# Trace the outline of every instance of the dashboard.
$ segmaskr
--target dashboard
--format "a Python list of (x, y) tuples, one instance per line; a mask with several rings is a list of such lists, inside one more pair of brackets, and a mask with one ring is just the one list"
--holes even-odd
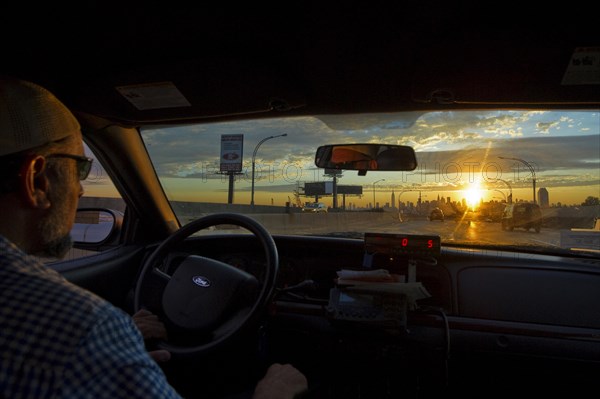
[[(594, 259), (528, 254), (481, 249), (442, 247), (431, 253), (436, 262), (417, 262), (415, 279), (429, 291), (430, 297), (419, 301), (419, 305), (438, 308), (449, 316), (566, 326), (600, 328), (600, 312), (589, 304), (600, 303), (600, 260)], [(339, 270), (385, 269), (394, 274), (407, 275), (413, 255), (365, 251), (372, 247), (362, 239), (298, 236), (275, 236), (279, 257), (279, 272), (276, 287), (279, 292), (278, 301), (301, 304), (328, 303)], [(260, 280), (265, 266), (265, 257), (261, 247), (252, 235), (238, 235), (224, 240), (220, 237), (195, 237), (184, 242), (181, 251), (213, 258), (234, 266), (254, 275)]]
[[(371, 322), (367, 316), (339, 324), (331, 314), (332, 294), (340, 270), (365, 270), (365, 264), (370, 264), (370, 269), (386, 269), (391, 273), (407, 276), (413, 254), (379, 251), (368, 253), (372, 246), (363, 239), (282, 236), (275, 238), (280, 258), (280, 274), (269, 326), (269, 344), (275, 353), (311, 372), (310, 379), (329, 376), (324, 383), (334, 397), (354, 397), (356, 392), (367, 391), (380, 397), (406, 396), (435, 397), (438, 391), (446, 394), (453, 389), (464, 394), (466, 389), (475, 395), (491, 390), (507, 394), (514, 391), (553, 395), (560, 390), (593, 386), (600, 371), (600, 289), (600, 261), (592, 259), (443, 246), (424, 257), (435, 261), (417, 262), (415, 280), (425, 287), (430, 296), (418, 301), (418, 308), (407, 312), (405, 322), (397, 328)], [(239, 237), (230, 242), (227, 250), (215, 242), (198, 242), (197, 246), (213, 251), (218, 259), (257, 274), (265, 262), (260, 249), (250, 237)], [(368, 297), (365, 309), (386, 305), (386, 301)], [(421, 237), (420, 243), (426, 246), (429, 238)], [(383, 385), (388, 391), (379, 392)]]

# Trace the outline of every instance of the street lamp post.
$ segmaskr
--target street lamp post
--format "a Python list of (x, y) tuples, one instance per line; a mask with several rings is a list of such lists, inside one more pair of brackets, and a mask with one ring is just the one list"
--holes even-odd
[(505, 202), (509, 202), (507, 201), (507, 197), (506, 194), (502, 191), (498, 189), (494, 189), (492, 190), (498, 192), (503, 195), (504, 199)]
[(261, 144), (270, 139), (276, 138), (279, 137), (287, 136), (287, 134), (282, 134), (280, 135), (276, 135), (267, 137), (261, 140), (256, 146), (253, 153), (252, 158), (252, 167), (251, 188), (251, 205), (254, 206), (254, 197), (255, 175), (255, 160), (257, 152)]
[(402, 216), (401, 197), (405, 192), (412, 191), (410, 190), (402, 190), (399, 194), (397, 199), (398, 205), (398, 217), (400, 222), (403, 222)]
[(498, 178), (494, 180), (500, 181), (507, 185), (509, 189), (508, 203), (512, 203), (512, 197), (513, 199), (512, 192), (512, 187), (508, 181)]
[(373, 183), (373, 206), (374, 210), (376, 207), (376, 203), (375, 188), (375, 184), (381, 181), (385, 181), (385, 179), (381, 179), (374, 182)]
[(500, 156), (499, 159), (512, 160), (518, 161), (520, 162), (527, 166), (531, 172), (532, 176), (533, 192), (533, 203), (537, 203), (536, 198), (536, 176), (535, 171), (532, 165), (526, 161), (522, 159), (510, 157), (504, 157)]

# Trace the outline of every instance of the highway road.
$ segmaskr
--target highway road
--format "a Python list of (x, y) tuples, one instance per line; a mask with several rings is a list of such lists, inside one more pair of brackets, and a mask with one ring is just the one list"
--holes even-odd
[(430, 234), (439, 235), (443, 242), (461, 242), (459, 243), (472, 242), (477, 244), (512, 245), (516, 243), (520, 245), (551, 246), (560, 247), (560, 230), (556, 229), (542, 229), (538, 234), (532, 229), (528, 231), (524, 229), (515, 229), (512, 231), (503, 231), (499, 223), (480, 221), (408, 221), (400, 224), (400, 228), (403, 233), (412, 234)]
[(369, 232), (439, 235), (443, 243), (471, 243), (481, 245), (526, 245), (560, 247), (560, 230), (544, 228), (538, 234), (534, 230), (516, 229), (512, 231), (502, 231), (500, 223), (481, 221), (456, 221), (452, 220), (438, 221), (430, 221), (426, 219), (405, 221), (401, 222), (396, 218), (390, 217), (382, 217), (376, 218), (372, 213), (370, 217), (355, 217), (350, 220), (331, 214), (327, 215), (304, 215), (301, 221), (297, 219), (290, 223), (283, 224), (265, 217), (262, 221), (272, 233), (299, 234), (308, 234), (315, 235), (329, 233), (333, 231), (340, 232), (336, 236), (358, 236), (362, 233)]

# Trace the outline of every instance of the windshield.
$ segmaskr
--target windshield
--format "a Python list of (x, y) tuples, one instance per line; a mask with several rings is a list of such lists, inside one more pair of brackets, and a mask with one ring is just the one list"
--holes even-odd
[[(182, 224), (212, 212), (239, 212), (250, 215), (263, 223), (272, 234), (312, 235), (362, 237), (367, 232), (378, 232), (439, 235), (443, 244), (519, 247), (558, 250), (599, 251), (600, 245), (598, 236), (600, 211), (600, 113), (596, 111), (484, 110), (410, 113), (290, 117), (143, 129), (142, 135), (166, 194)], [(411, 171), (370, 171), (361, 174), (355, 170), (328, 170), (315, 167), (315, 152), (320, 145), (347, 143), (380, 143), (412, 146), (416, 152), (418, 167)], [(324, 213), (303, 213), (302, 209), (312, 203), (323, 203), (329, 211)], [(520, 203), (533, 203), (539, 212), (513, 212), (509, 209)]]

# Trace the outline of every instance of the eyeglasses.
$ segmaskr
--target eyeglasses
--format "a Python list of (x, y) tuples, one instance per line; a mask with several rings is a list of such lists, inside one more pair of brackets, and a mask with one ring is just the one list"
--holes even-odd
[(93, 159), (88, 157), (70, 154), (65, 154), (59, 153), (57, 154), (51, 154), (45, 157), (48, 158), (67, 158), (76, 160), (77, 169), (79, 180), (85, 180), (88, 176), (91, 170)]

